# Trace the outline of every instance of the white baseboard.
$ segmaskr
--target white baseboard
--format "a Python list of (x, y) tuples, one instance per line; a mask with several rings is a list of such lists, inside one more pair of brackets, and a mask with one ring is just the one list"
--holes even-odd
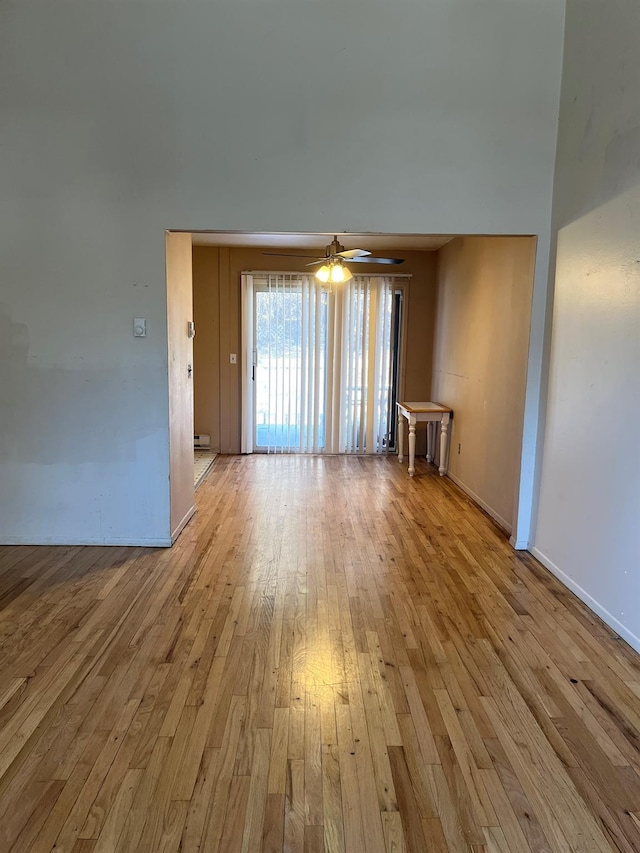
[(606, 623), (611, 629), (621, 637), (636, 651), (640, 654), (640, 638), (631, 632), (588, 593), (549, 559), (537, 547), (531, 547), (531, 552), (541, 564), (555, 576)]
[(476, 503), (491, 516), (506, 533), (510, 534), (512, 530), (511, 524), (504, 519), (492, 508), (453, 474), (448, 471), (447, 476), (464, 492)]
[(35, 538), (15, 536), (8, 536), (0, 538), (0, 546), (84, 546), (122, 546), (158, 548), (158, 547), (167, 548), (171, 547), (195, 512), (197, 507), (193, 506), (185, 515), (170, 538), (164, 537), (149, 538), (89, 537), (49, 537)]
[(70, 537), (66, 538), (52, 537), (43, 537), (34, 542), (34, 538), (9, 536), (1, 539), (0, 546), (86, 546), (102, 546), (147, 547), (151, 548), (162, 547), (170, 547), (172, 543), (170, 538), (104, 538), (96, 537), (82, 538)]
[(515, 537), (511, 536), (509, 541), (514, 550), (519, 550), (524, 551), (529, 550), (530, 544), (528, 540), (517, 540)]
[(195, 513), (197, 508), (193, 505), (185, 514), (183, 518), (179, 523), (176, 528), (171, 537), (171, 545), (174, 543), (186, 525)]

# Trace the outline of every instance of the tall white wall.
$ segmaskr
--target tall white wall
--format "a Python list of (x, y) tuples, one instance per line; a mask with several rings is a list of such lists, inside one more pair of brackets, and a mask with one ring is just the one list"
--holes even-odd
[[(0, 385), (0, 542), (167, 541), (169, 536), (167, 353), (164, 260), (165, 228), (238, 230), (527, 233), (540, 234), (535, 302), (543, 315), (562, 42), (563, 0), (386, 0), (314, 3), (297, 0), (62, 0), (0, 3), (0, 112), (2, 123), (0, 174), (0, 295), (2, 331)], [(541, 334), (539, 322), (533, 333), (525, 443), (534, 447)], [(148, 338), (132, 338), (132, 317), (148, 318)]]
[(617, 631), (640, 651), (640, 320), (640, 6), (630, 0), (568, 0), (567, 23), (553, 220), (558, 231), (557, 264), (547, 418), (534, 553), (602, 616)]

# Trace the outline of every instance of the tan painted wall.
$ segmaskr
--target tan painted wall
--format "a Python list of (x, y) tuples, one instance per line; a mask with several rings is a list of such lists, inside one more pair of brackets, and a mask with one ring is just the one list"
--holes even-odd
[(177, 533), (194, 508), (193, 453), (193, 380), (188, 375), (188, 365), (193, 364), (193, 351), (192, 340), (187, 335), (187, 322), (192, 319), (192, 250), (190, 234), (168, 233), (166, 239), (167, 315), (169, 379), (170, 497), (170, 521), (172, 538)]
[[(240, 349), (240, 275), (242, 271), (255, 270), (299, 271), (304, 263), (303, 259), (265, 256), (260, 249), (193, 246), (194, 313), (197, 332), (194, 344), (195, 400), (195, 432), (210, 433), (213, 449), (223, 453), (240, 453), (241, 376)], [(406, 262), (397, 270), (412, 275), (408, 296), (405, 387), (405, 397), (409, 399), (427, 399), (430, 392), (432, 347), (436, 289), (436, 253), (385, 249), (385, 255), (404, 257)], [(380, 267), (361, 264), (357, 270), (363, 274), (380, 273)], [(229, 365), (229, 353), (237, 353), (238, 365)], [(421, 434), (418, 445), (418, 452), (423, 448)]]
[(451, 476), (509, 531), (512, 525), (520, 459), (533, 277), (536, 242), (533, 237), (459, 237), (438, 251), (438, 284), (433, 373), (433, 395), (436, 400), (452, 407), (454, 411), (449, 466)]

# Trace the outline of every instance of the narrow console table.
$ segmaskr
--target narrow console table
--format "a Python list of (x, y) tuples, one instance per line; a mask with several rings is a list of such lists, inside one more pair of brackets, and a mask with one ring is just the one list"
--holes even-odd
[(415, 470), (415, 435), (417, 422), (427, 422), (427, 461), (431, 462), (435, 455), (436, 424), (440, 422), (440, 443), (439, 472), (441, 476), (445, 476), (447, 469), (448, 434), (450, 421), (453, 413), (451, 409), (434, 402), (397, 402), (398, 420), (398, 462), (403, 463), (404, 427), (404, 419), (409, 423), (409, 435), (408, 439), (409, 459), (408, 474), (413, 477)]

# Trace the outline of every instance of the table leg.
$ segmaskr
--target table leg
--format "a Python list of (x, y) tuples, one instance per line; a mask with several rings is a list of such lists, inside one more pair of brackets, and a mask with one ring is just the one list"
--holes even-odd
[(448, 436), (448, 429), (450, 417), (448, 413), (447, 413), (442, 416), (441, 422), (440, 445), (440, 459), (439, 470), (440, 476), (444, 476), (447, 471), (446, 462), (447, 464)]
[(409, 465), (408, 472), (410, 476), (413, 476), (415, 472), (415, 452), (416, 430), (416, 422), (412, 418), (409, 422), (409, 435), (408, 439), (409, 449)]
[(426, 442), (427, 448), (426, 459), (429, 464), (433, 461), (432, 448), (432, 432), (433, 422), (428, 420), (427, 425), (427, 429)]
[(404, 433), (404, 416), (399, 413), (398, 415), (397, 432), (398, 454), (398, 460), (401, 464), (403, 461), (403, 455)]

